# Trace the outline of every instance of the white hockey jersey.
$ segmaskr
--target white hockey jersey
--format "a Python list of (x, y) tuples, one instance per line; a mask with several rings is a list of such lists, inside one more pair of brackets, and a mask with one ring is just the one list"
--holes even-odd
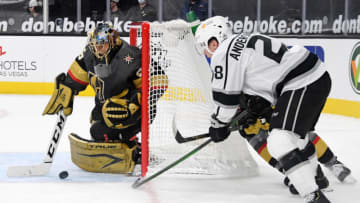
[(236, 112), (239, 105), (241, 92), (251, 95), (257, 95), (263, 97), (274, 105), (282, 92), (301, 88), (315, 81), (323, 75), (326, 71), (324, 66), (317, 56), (301, 46), (294, 46), (290, 48), (283, 44), (280, 40), (259, 34), (253, 34), (248, 36), (244, 34), (239, 35), (235, 35), (221, 43), (212, 57), (211, 66), (213, 72), (212, 85), (213, 98), (215, 103), (214, 113), (219, 120), (223, 122), (229, 122)]

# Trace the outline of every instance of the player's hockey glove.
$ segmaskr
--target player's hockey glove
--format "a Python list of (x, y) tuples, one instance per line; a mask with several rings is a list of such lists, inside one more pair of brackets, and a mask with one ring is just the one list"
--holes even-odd
[(127, 128), (136, 124), (140, 120), (141, 116), (141, 104), (140, 106), (141, 98), (141, 92), (138, 90), (134, 90), (128, 94), (128, 88), (119, 95), (110, 98), (106, 100), (102, 108), (102, 114), (105, 122), (108, 127), (116, 129), (122, 129)]
[(50, 115), (55, 114), (61, 110), (62, 108), (65, 115), (71, 115), (73, 109), (73, 105), (74, 93), (72, 89), (66, 85), (64, 83), (66, 77), (65, 73), (60, 73), (55, 79), (55, 88), (50, 100), (44, 110), (42, 114), (43, 115), (48, 114)]
[(224, 141), (230, 134), (229, 125), (226, 123), (222, 122), (217, 119), (215, 115), (212, 115), (211, 120), (211, 126), (209, 129), (209, 134), (212, 141), (217, 143), (218, 142)]
[[(268, 120), (270, 120), (271, 116), (273, 110), (270, 102), (269, 102), (265, 99), (259, 96), (246, 95), (247, 100), (246, 103), (247, 108), (249, 112), (253, 114), (257, 117), (265, 118)], [(256, 118), (255, 120), (254, 124), (256, 122)]]

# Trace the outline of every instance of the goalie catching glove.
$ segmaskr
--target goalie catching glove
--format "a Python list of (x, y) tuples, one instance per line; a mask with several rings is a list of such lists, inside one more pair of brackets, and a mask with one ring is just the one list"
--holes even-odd
[(106, 100), (102, 108), (102, 114), (105, 122), (108, 127), (116, 129), (122, 129), (127, 128), (136, 124), (140, 120), (141, 116), (141, 105), (140, 107), (141, 99), (141, 95), (140, 90), (134, 90), (129, 93), (129, 89), (125, 89), (122, 93), (116, 96), (110, 98)]
[(64, 83), (66, 77), (65, 73), (60, 73), (55, 79), (55, 88), (50, 100), (45, 108), (45, 109), (42, 114), (43, 115), (47, 114), (52, 115), (57, 113), (62, 109), (64, 110), (63, 111), (66, 116), (71, 115), (73, 107), (73, 105), (74, 93), (72, 89), (66, 85)]

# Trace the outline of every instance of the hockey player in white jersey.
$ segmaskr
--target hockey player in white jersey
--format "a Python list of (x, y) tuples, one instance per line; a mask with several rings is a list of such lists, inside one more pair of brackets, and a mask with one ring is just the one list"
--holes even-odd
[[(247, 110), (246, 119), (242, 119), (241, 123), (237, 122), (239, 128), (239, 132), (248, 142), (261, 157), (273, 167), (277, 169), (282, 173), (282, 168), (278, 161), (269, 154), (267, 147), (267, 141), (270, 117), (273, 111), (273, 108), (269, 102), (259, 96), (254, 96), (243, 94), (241, 98), (239, 112)], [(342, 183), (353, 183), (357, 181), (351, 174), (351, 170), (339, 160), (337, 156), (322, 138), (316, 132), (309, 132), (307, 136), (310, 142), (315, 146), (318, 162), (330, 170), (335, 177)], [(226, 27), (227, 20), (223, 17), (219, 16), (212, 19), (212, 30), (206, 29), (206, 34), (202, 28), (198, 29), (195, 36), (197, 44), (208, 44), (207, 49), (201, 49), (198, 51), (203, 52), (210, 66), (212, 54), (218, 47), (218, 38), (217, 34)], [(328, 188), (329, 184), (329, 181), (323, 173), (319, 164), (315, 180), (320, 189)], [(288, 178), (286, 176), (283, 183), (289, 187), (290, 192), (293, 194), (298, 194), (298, 192), (294, 186), (290, 183)], [(206, 20), (203, 24), (207, 24)]]
[[(224, 24), (225, 28), (216, 34), (219, 46), (213, 54), (211, 61), (211, 68), (213, 72), (212, 84), (213, 98), (216, 103), (212, 117), (212, 125), (209, 129), (209, 134), (214, 142), (221, 142), (230, 135), (228, 128), (229, 123), (239, 107), (241, 93), (249, 95), (260, 96), (271, 102), (275, 107), (270, 123), (270, 134), (268, 140), (268, 149), (271, 155), (281, 163), (287, 176), (307, 203), (326, 203), (330, 202), (319, 189), (315, 181), (317, 162), (314, 145), (308, 143), (307, 133), (314, 130), (316, 124), (331, 88), (331, 79), (324, 66), (317, 56), (308, 51), (304, 47), (294, 46), (289, 49), (280, 40), (259, 34), (245, 35), (247, 34), (231, 35), (231, 28)], [(204, 22), (198, 29), (203, 29), (204, 33), (212, 32), (211, 21), (218, 17), (213, 17)], [(203, 48), (207, 50), (207, 44), (202, 44)]]

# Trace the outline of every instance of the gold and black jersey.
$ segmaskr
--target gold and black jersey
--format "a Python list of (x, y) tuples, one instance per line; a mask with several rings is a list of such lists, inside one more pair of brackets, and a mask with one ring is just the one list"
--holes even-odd
[[(131, 46), (123, 40), (120, 45), (115, 46), (110, 52), (107, 57), (100, 59), (97, 58), (93, 55), (88, 46), (86, 46), (83, 52), (78, 56), (70, 67), (68, 71), (66, 83), (78, 92), (84, 90), (89, 83), (96, 93), (96, 104), (100, 104), (104, 103), (106, 99), (117, 95), (126, 89), (132, 90), (133, 89), (139, 89), (141, 86), (141, 52), (138, 48)], [(101, 67), (108, 68), (112, 73), (106, 77), (99, 77), (96, 73), (95, 69)]]

